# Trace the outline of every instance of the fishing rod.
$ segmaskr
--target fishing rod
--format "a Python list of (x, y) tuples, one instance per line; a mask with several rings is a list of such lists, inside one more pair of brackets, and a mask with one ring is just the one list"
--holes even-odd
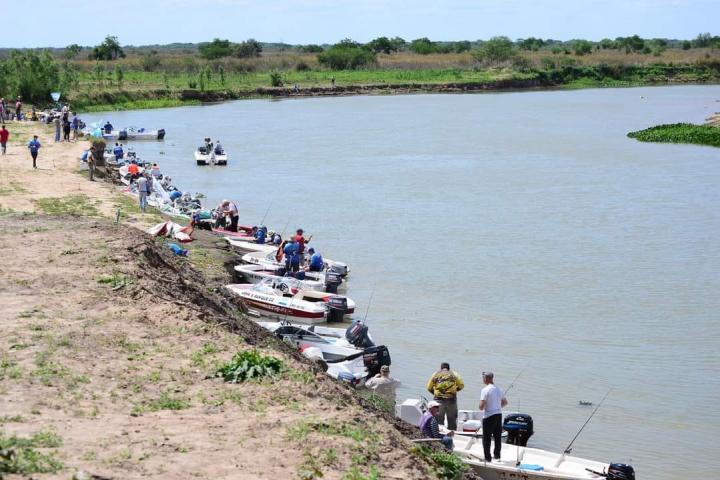
[(259, 224), (259, 226), (261, 226), (263, 225), (266, 218), (272, 205), (272, 201), (271, 201), (266, 211)]
[(366, 310), (365, 315), (362, 322), (364, 325), (366, 322), (366, 321), (369, 311), (372, 301), (375, 291), (376, 285), (373, 285), (373, 289), (372, 289), (371, 293)]
[(527, 368), (527, 366), (525, 366), (516, 376), (508, 387), (505, 391), (504, 394), (506, 395), (513, 387), (515, 383), (524, 372)]
[(563, 452), (556, 463), (554, 467), (558, 467), (561, 462), (564, 461), (566, 455), (572, 451), (572, 446), (573, 444), (587, 425), (604, 402), (612, 390), (612, 387), (611, 387), (593, 411)]

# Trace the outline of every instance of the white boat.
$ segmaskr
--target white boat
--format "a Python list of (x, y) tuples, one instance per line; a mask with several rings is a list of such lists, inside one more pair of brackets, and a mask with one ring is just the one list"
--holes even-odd
[[(483, 412), (479, 410), (473, 410), (459, 409), (458, 414), (456, 434), (463, 435), (473, 435), (482, 436), (482, 424)], [(417, 425), (422, 415), (427, 409), (427, 400), (423, 398), (410, 398), (395, 406), (395, 413), (397, 417), (412, 425)], [(507, 431), (503, 431), (503, 437), (508, 437)]]
[(454, 439), (454, 453), (458, 454), (473, 470), (485, 480), (505, 480), (512, 479), (535, 480), (596, 480), (600, 479), (619, 480), (635, 480), (634, 468), (626, 464), (604, 463), (535, 448), (509, 444), (502, 444), (501, 456), (499, 460), (494, 459), (490, 462), (485, 462), (481, 438), (474, 436), (468, 436), (456, 435)]
[[(274, 269), (270, 270), (261, 265), (242, 264), (234, 267), (235, 272), (245, 281), (252, 284), (258, 283), (267, 278), (271, 278), (277, 281), (288, 277), (283, 277), (278, 273), (282, 271)], [(325, 290), (325, 282), (318, 279), (313, 279), (307, 277), (303, 280), (291, 278), (289, 280), (294, 280), (298, 285), (297, 289), (308, 290), (312, 290), (322, 292)]]
[(292, 286), (287, 282), (268, 278), (257, 284), (230, 284), (225, 287), (242, 298), (251, 310), (260, 315), (268, 317), (308, 324), (324, 323), (328, 320), (341, 321), (345, 315), (354, 314), (355, 304), (350, 298), (337, 295), (307, 290), (298, 290), (292, 293)]
[(216, 150), (211, 150), (209, 153), (204, 146), (200, 146), (194, 153), (195, 158), (197, 165), (201, 166), (212, 165), (224, 166), (227, 165), (228, 158), (227, 154), (223, 149), (219, 152)]
[[(263, 252), (251, 252), (244, 255), (243, 254), (242, 261), (249, 264), (255, 264), (262, 265), (266, 268), (271, 269), (273, 268), (284, 267), (284, 264), (276, 260), (277, 247), (271, 252), (267, 253)], [(330, 270), (336, 272), (344, 278), (349, 274), (350, 270), (348, 266), (344, 263), (324, 258), (323, 260)]]
[(266, 254), (270, 253), (274, 254), (279, 247), (273, 244), (263, 243), (261, 244), (257, 243), (254, 237), (248, 237), (227, 236), (226, 234), (225, 238), (228, 243), (234, 248), (242, 253), (261, 252)]
[(109, 133), (102, 129), (102, 137), (106, 140), (118, 140), (122, 141), (127, 140), (163, 140), (165, 135), (165, 129), (151, 130), (147, 130), (143, 128), (132, 127), (128, 127), (120, 130), (113, 130)]
[(316, 326), (296, 325), (286, 322), (257, 322), (263, 327), (297, 348), (305, 355), (313, 359), (322, 360), (327, 367), (326, 373), (332, 377), (356, 385), (361, 385), (366, 379), (378, 373), (382, 365), (390, 365), (390, 357), (388, 349), (384, 346), (375, 346), (365, 326), (360, 322), (354, 322), (348, 329)]

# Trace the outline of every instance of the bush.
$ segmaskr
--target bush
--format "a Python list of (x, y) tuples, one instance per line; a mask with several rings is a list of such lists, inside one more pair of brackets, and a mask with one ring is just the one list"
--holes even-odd
[(499, 64), (512, 59), (516, 54), (514, 46), (511, 40), (507, 37), (503, 36), (494, 37), (486, 42), (477, 50), (472, 54), (476, 59), (491, 64)]
[(411, 51), (417, 54), (424, 55), (435, 53), (438, 53), (439, 49), (438, 45), (427, 38), (423, 37), (412, 41), (409, 47), (410, 51)]
[(592, 53), (592, 43), (586, 40), (576, 40), (572, 42), (572, 47), (575, 54), (576, 55), (580, 56)]
[(468, 469), (468, 467), (459, 456), (452, 453), (438, 449), (434, 449), (426, 446), (414, 447), (412, 452), (419, 457), (423, 458), (431, 465), (434, 472), (437, 477), (444, 480), (452, 480), (461, 478), (462, 473)]
[(344, 40), (318, 55), (319, 63), (335, 70), (353, 70), (376, 63), (376, 55), (371, 51), (350, 40)]
[(216, 37), (212, 42), (200, 44), (198, 48), (200, 55), (204, 58), (210, 60), (230, 56), (233, 52), (233, 44), (228, 40), (222, 40)]
[(311, 68), (306, 62), (302, 61), (301, 61), (296, 64), (295, 69), (297, 71), (307, 71), (311, 70)]
[(273, 87), (279, 87), (283, 86), (283, 80), (282, 75), (280, 72), (274, 71), (270, 73), (270, 82)]
[(239, 44), (235, 47), (234, 56), (241, 58), (246, 58), (259, 57), (262, 51), (262, 47), (256, 40), (252, 39), (248, 39), (248, 40)]
[(268, 376), (273, 378), (285, 369), (284, 365), (281, 360), (274, 357), (261, 355), (257, 350), (247, 350), (237, 353), (232, 360), (218, 369), (214, 376), (221, 377), (227, 382), (238, 383), (253, 379), (257, 379)]
[(311, 45), (305, 45), (300, 47), (299, 50), (304, 53), (320, 53), (324, 51), (323, 47), (319, 46), (321, 45), (309, 44)]

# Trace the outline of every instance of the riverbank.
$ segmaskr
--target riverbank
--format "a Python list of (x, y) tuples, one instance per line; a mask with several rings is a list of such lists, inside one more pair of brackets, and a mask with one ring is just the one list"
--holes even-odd
[[(85, 142), (53, 144), (47, 129), (37, 124), (12, 125), (8, 155), (0, 158), (0, 245), (9, 253), (3, 262), (0, 301), (3, 306), (3, 332), (0, 345), (0, 446), (13, 449), (14, 456), (0, 457), (1, 472), (14, 472), (39, 478), (159, 478), (434, 478), (432, 467), (416, 450), (393, 419), (363, 402), (352, 389), (323, 375), (311, 363), (243, 316), (242, 306), (219, 287), (226, 281), (223, 258), (209, 253), (215, 237), (201, 238), (188, 259), (173, 256), (169, 249), (142, 231), (158, 214), (139, 214), (111, 184), (89, 181), (77, 173), (77, 156), (86, 146)], [(279, 359), (286, 366), (279, 377), (233, 385), (212, 377), (217, 368), (239, 352), (250, 350)], [(41, 135), (40, 169), (34, 170), (23, 143), (35, 131)], [(123, 211), (120, 223), (113, 223), (118, 207)]]
[(68, 99), (78, 111), (98, 111), (158, 108), (251, 98), (292, 98), (360, 95), (393, 95), (423, 93), (467, 93), (489, 91), (508, 91), (565, 88), (601, 88), (685, 84), (720, 84), (720, 63), (708, 62), (688, 65), (661, 64), (644, 66), (628, 65), (559, 65), (544, 69), (529, 68), (521, 70), (510, 68), (480, 70), (465, 68), (402, 71), (398, 70), (336, 71), (303, 72), (287, 71), (279, 73), (283, 85), (271, 86), (268, 74), (237, 75), (223, 84), (211, 83), (203, 88), (189, 88), (178, 80), (162, 84), (157, 74), (136, 72), (132, 84), (124, 88), (89, 88), (68, 94)]

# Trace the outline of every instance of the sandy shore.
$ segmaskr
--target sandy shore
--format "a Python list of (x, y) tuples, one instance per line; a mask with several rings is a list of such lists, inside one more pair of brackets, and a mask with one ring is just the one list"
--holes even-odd
[[(390, 418), (365, 406), (354, 391), (326, 377), (286, 345), (280, 344), (240, 313), (242, 306), (220, 289), (223, 265), (199, 246), (194, 247), (189, 259), (174, 257), (167, 247), (131, 225), (143, 225), (142, 215), (131, 215), (117, 225), (111, 220), (123, 202), (114, 186), (101, 182), (91, 182), (77, 173), (77, 159), (87, 142), (53, 144), (47, 128), (37, 125), (10, 126), (11, 138), (7, 156), (0, 157), (0, 245), (6, 253), (0, 267), (0, 304), (2, 308), (0, 338), (0, 443), (14, 437), (27, 440), (16, 448), (15, 468), (21, 465), (29, 475), (11, 475), (6, 478), (171, 478), (261, 478), (288, 479), (435, 478), (425, 458), (413, 453), (413, 445)], [(287, 368), (278, 379), (234, 385), (212, 377), (217, 367), (241, 350), (252, 348), (282, 360)], [(39, 169), (34, 171), (25, 143), (37, 131), (43, 144)]]

